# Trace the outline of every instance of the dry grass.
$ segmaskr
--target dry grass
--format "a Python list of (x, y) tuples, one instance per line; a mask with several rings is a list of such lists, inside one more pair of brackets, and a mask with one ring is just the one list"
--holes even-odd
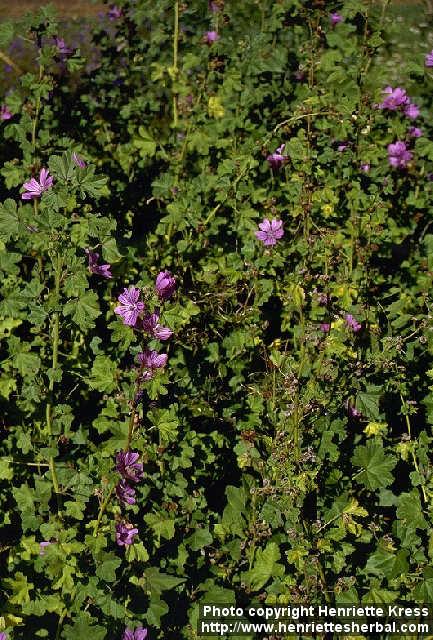
[[(100, 2), (95, 2), (91, 0), (51, 0), (52, 4), (56, 6), (60, 17), (74, 18), (97, 15), (98, 11), (106, 11), (107, 6)], [(0, 20), (3, 19), (19, 17), (28, 12), (37, 10), (41, 6), (48, 4), (49, 0), (0, 0)], [(404, 5), (407, 7), (416, 5), (420, 6), (425, 4), (427, 0), (391, 0), (390, 6), (400, 6)], [(433, 0), (428, 0), (427, 4), (433, 5)]]
[(23, 15), (28, 12), (34, 11), (41, 7), (50, 3), (54, 5), (57, 9), (60, 17), (73, 18), (96, 15), (100, 11), (106, 11), (108, 6), (99, 2), (95, 3), (90, 0), (51, 0), (51, 2), (48, 0), (0, 0), (0, 20), (5, 19), (18, 17)]

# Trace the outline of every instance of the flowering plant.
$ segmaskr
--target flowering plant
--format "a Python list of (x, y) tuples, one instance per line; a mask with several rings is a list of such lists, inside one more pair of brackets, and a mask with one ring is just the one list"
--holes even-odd
[[(433, 372), (432, 273), (433, 148), (431, 118), (431, 58), (428, 28), (418, 24), (417, 41), (405, 62), (396, 43), (399, 20), (387, 21), (388, 3), (281, 1), (277, 2), (117, 0), (86, 25), (88, 45), (58, 22), (51, 9), (0, 26), (4, 89), (0, 110), (2, 201), (0, 205), (0, 410), (0, 561), (1, 567), (0, 640), (52, 639), (143, 640), (196, 638), (200, 603), (264, 603), (431, 602), (431, 580)], [(26, 60), (17, 57), (21, 46), (28, 47)]]

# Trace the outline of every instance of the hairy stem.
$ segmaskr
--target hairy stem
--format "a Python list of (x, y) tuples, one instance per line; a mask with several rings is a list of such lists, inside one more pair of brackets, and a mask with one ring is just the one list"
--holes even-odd
[(133, 406), (131, 413), (128, 429), (128, 433), (127, 440), (124, 450), (125, 452), (129, 451), (131, 443), (132, 435), (133, 431), (136, 412), (134, 407)]
[(20, 74), (22, 73), (22, 69), (6, 54), (2, 51), (0, 51), (0, 59), (4, 61), (7, 65), (11, 66), (16, 72)]
[[(177, 79), (178, 71), (178, 51), (179, 29), (179, 0), (174, 0), (174, 23), (173, 46), (173, 83), (176, 83)], [(178, 113), (177, 94), (176, 87), (174, 87), (173, 94), (173, 127), (177, 129), (178, 123)]]
[[(52, 325), (52, 339), (53, 343), (52, 354), (52, 374), (49, 381), (49, 388), (48, 401), (46, 407), (46, 419), (48, 435), (52, 437), (52, 397), (54, 389), (54, 377), (58, 366), (59, 344), (59, 313), (58, 309), (60, 294), (60, 284), (62, 263), (60, 255), (57, 253), (53, 262), (53, 266), (55, 274), (55, 283), (54, 302), (55, 308)], [(59, 485), (55, 466), (54, 457), (50, 455), (49, 464), (54, 490), (57, 495), (59, 494)]]
[(99, 526), (101, 522), (104, 513), (114, 491), (115, 487), (115, 485), (113, 485), (110, 489), (105, 498), (101, 504), (96, 523), (95, 524), (93, 532), (93, 536), (96, 537), (98, 532)]

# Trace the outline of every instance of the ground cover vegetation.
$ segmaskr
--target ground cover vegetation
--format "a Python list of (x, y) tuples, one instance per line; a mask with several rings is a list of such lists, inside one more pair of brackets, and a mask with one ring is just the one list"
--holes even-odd
[(1, 639), (196, 639), (199, 603), (380, 603), (433, 601), (432, 468), (433, 380), (433, 223), (432, 54), (427, 46), (405, 63), (404, 85), (384, 61), (392, 50), (395, 26), (387, 20), (388, 3), (310, 1), (121, 0), (88, 27), (88, 44), (68, 41), (51, 8), (0, 26), (0, 54), (8, 69), (0, 112), (0, 340), (0, 635)]

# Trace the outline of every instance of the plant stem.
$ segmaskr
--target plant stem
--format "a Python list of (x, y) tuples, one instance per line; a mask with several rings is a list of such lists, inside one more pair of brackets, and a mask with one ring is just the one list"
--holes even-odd
[[(412, 442), (411, 424), (408, 409), (406, 409), (405, 418), (409, 439), (412, 446)], [(422, 481), (422, 476), (420, 472), (415, 452), (411, 445), (411, 454), (415, 469)], [(420, 484), (423, 496), (424, 502), (428, 503), (428, 498), (426, 493), (426, 489), (423, 483)], [(402, 393), (400, 391), (400, 396), (401, 402), (403, 407), (405, 403)]]
[(2, 51), (0, 51), (0, 59), (4, 61), (7, 65), (11, 66), (16, 72), (20, 74), (22, 73), (22, 69), (6, 54)]
[(105, 498), (101, 504), (96, 523), (95, 524), (93, 533), (93, 537), (96, 537), (98, 532), (99, 526), (106, 508), (112, 495), (115, 488), (115, 485), (113, 485), (107, 494)]
[(135, 408), (132, 408), (131, 415), (128, 428), (128, 432), (127, 441), (124, 450), (125, 452), (129, 451), (131, 443), (132, 436), (135, 418), (136, 412), (135, 413)]
[[(32, 144), (33, 156), (35, 156), (36, 148), (36, 133), (39, 115), (41, 105), (41, 101), (40, 94), (37, 95), (36, 101), (35, 114), (33, 122), (32, 133)], [(42, 80), (44, 70), (42, 64), (39, 67), (39, 82), (43, 81)]]
[[(179, 0), (174, 0), (174, 23), (173, 46), (173, 83), (176, 83), (177, 79), (178, 69), (178, 51), (179, 29)], [(173, 92), (173, 127), (177, 129), (178, 123), (178, 115), (177, 94), (176, 87), (174, 87)]]
[[(59, 254), (57, 252), (53, 265), (55, 276), (55, 295), (54, 299), (55, 309), (53, 317), (52, 340), (53, 340), (52, 359), (52, 372), (49, 383), (49, 388), (48, 401), (46, 407), (46, 418), (48, 435), (52, 437), (52, 396), (54, 389), (54, 378), (58, 365), (59, 337), (59, 313), (58, 309), (60, 294), (60, 285), (62, 262)], [(56, 469), (55, 466), (54, 457), (50, 455), (49, 464), (54, 490), (57, 495), (60, 493)]]

